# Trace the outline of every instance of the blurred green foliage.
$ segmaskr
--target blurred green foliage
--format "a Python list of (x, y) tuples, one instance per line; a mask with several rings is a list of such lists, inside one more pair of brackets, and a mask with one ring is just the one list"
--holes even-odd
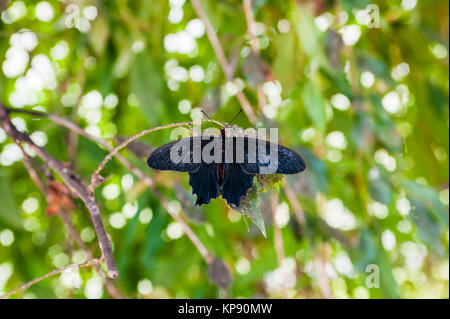
[[(117, 161), (110, 161), (102, 174), (109, 177), (96, 193), (121, 276), (114, 282), (123, 295), (133, 298), (200, 298), (231, 297), (340, 298), (448, 298), (449, 264), (449, 204), (448, 1), (373, 1), (379, 13), (379, 25), (372, 28), (365, 15), (369, 0), (297, 1), (252, 0), (260, 56), (251, 52), (248, 28), (240, 0), (200, 1), (214, 27), (228, 58), (235, 63), (234, 74), (260, 120), (255, 126), (268, 124), (279, 128), (280, 141), (305, 157), (308, 168), (304, 173), (283, 178), (283, 184), (289, 184), (304, 213), (305, 223), (299, 223), (292, 201), (281, 184), (267, 193), (258, 194), (267, 234), (266, 239), (251, 222), (248, 229), (241, 216), (218, 199), (203, 207), (194, 207), (187, 174), (158, 173), (146, 167), (145, 158), (128, 149), (122, 153), (152, 178), (173, 209), (185, 213), (198, 237), (231, 271), (232, 283), (226, 294), (211, 282), (205, 262), (176, 222), (171, 219), (159, 199)], [(116, 143), (115, 136), (131, 136), (147, 128), (196, 118), (200, 107), (217, 120), (228, 122), (241, 108), (233, 84), (227, 83), (204, 29), (189, 1), (19, 1), (1, 1), (0, 42), (0, 97), (2, 104), (15, 108), (35, 109), (57, 114), (77, 123), (91, 133)], [(60, 218), (46, 216), (46, 200), (27, 173), (19, 150), (0, 128), (0, 295), (56, 268), (85, 261), (86, 254), (71, 240)], [(60, 160), (74, 163), (76, 171), (87, 181), (107, 152), (89, 139), (78, 137), (75, 153), (68, 148), (68, 131), (45, 119), (12, 113), (13, 123)], [(93, 269), (82, 269), (49, 278), (27, 289), (26, 298), (110, 298)], [(87, 246), (99, 253), (87, 210), (78, 199), (70, 218)], [(169, 129), (145, 137), (140, 141), (155, 147), (170, 141)], [(275, 220), (281, 231), (283, 252), (277, 251), (271, 208), (276, 194)], [(370, 264), (378, 266), (380, 287), (367, 286)], [(235, 122), (245, 128), (254, 126), (242, 115)]]

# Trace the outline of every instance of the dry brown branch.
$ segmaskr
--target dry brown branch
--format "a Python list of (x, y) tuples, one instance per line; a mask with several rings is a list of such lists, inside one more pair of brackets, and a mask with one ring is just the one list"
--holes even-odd
[(19, 291), (23, 289), (22, 295), (22, 299), (26, 290), (31, 286), (45, 279), (63, 272), (64, 271), (70, 269), (82, 268), (100, 264), (103, 260), (103, 258), (99, 258), (97, 259), (93, 259), (85, 263), (81, 264), (74, 264), (54, 270), (40, 277), (34, 279), (15, 289), (1, 296), (0, 295), (0, 299), (5, 299)]
[[(72, 168), (75, 169), (77, 164), (74, 159), (76, 158), (77, 149), (78, 145), (78, 135), (73, 131), (69, 131), (67, 138), (67, 145), (69, 158), (71, 159)], [(85, 86), (86, 78), (86, 73), (84, 68), (81, 68), (76, 77), (76, 81), (80, 86), (82, 92)], [(76, 102), (73, 108), (72, 107), (72, 112), (70, 116), (71, 121), (75, 121), (83, 95), (79, 94)], [(87, 57), (86, 51), (83, 52), (82, 60), (85, 60)]]
[(243, 8), (246, 18), (250, 40), (251, 47), (254, 53), (259, 54), (260, 51), (258, 39), (255, 33), (255, 22), (251, 6), (251, 0), (243, 0)]
[[(65, 225), (69, 232), (69, 234), (72, 239), (86, 254), (88, 260), (94, 259), (92, 252), (85, 244), (78, 233), (70, 219), (69, 213), (63, 210), (61, 210), (58, 215), (62, 221)], [(104, 273), (101, 268), (100, 264), (94, 264), (93, 266), (98, 274), (103, 278), (106, 290), (113, 298), (118, 299), (124, 299), (124, 298), (117, 289), (111, 281)]]
[(285, 258), (285, 254), (283, 240), (281, 230), (279, 226), (277, 225), (276, 220), (276, 212), (278, 204), (278, 194), (272, 193), (270, 198), (271, 202), (271, 207), (273, 224), (274, 232), (274, 245), (277, 257), (278, 264), (280, 267), (282, 263)]
[(98, 239), (108, 270), (108, 276), (115, 279), (118, 275), (118, 271), (115, 265), (110, 242), (108, 238), (101, 218), (100, 211), (92, 193), (90, 193), (78, 175), (74, 172), (70, 170), (52, 156), (43, 148), (36, 145), (28, 135), (17, 130), (15, 126), (11, 123), (8, 110), (0, 103), (0, 122), (5, 131), (14, 141), (27, 144), (46, 164), (46, 165), (57, 173), (72, 192), (81, 198), (90, 212), (97, 235)]
[[(212, 46), (226, 78), (230, 82), (234, 82), (234, 80), (232, 72), (232, 68), (226, 56), (222, 46), (213, 27), (202, 6), (199, 0), (191, 0), (192, 7), (196, 13), (203, 22), (205, 26), (206, 32), (209, 40)], [(257, 121), (257, 118), (251, 105), (245, 95), (242, 91), (238, 91), (236, 95), (240, 103), (250, 122), (254, 125)]]
[(151, 187), (152, 191), (157, 195), (163, 204), (163, 205), (171, 216), (173, 218), (182, 225), (184, 233), (185, 233), (194, 245), (205, 260), (207, 264), (212, 264), (214, 257), (212, 253), (208, 251), (208, 250), (182, 217), (178, 213), (171, 210), (168, 202), (166, 198), (162, 196), (159, 192), (155, 187)]

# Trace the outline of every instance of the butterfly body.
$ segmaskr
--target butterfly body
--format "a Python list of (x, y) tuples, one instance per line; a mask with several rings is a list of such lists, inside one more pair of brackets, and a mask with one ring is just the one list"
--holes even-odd
[(256, 174), (295, 174), (305, 170), (305, 162), (297, 153), (283, 146), (250, 137), (227, 136), (225, 130), (220, 130), (220, 136), (200, 136), (186, 138), (171, 142), (158, 148), (151, 153), (146, 163), (153, 169), (189, 172), (189, 184), (192, 188), (192, 193), (197, 195), (196, 205), (208, 204), (211, 199), (216, 199), (220, 194), (230, 206), (238, 208), (242, 197), (246, 196), (248, 191), (253, 185), (253, 179)]

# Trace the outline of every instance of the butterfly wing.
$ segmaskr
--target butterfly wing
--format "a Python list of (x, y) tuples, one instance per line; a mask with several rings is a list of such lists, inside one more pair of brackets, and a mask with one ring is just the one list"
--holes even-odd
[[(192, 172), (197, 171), (200, 167), (201, 163), (194, 163), (193, 154), (202, 144), (201, 137), (192, 137), (188, 138), (177, 140), (164, 145), (154, 150), (147, 159), (148, 166), (154, 169), (161, 170), (168, 170), (184, 172)], [(171, 156), (172, 152), (177, 153), (180, 161), (172, 160)], [(201, 143), (195, 143), (193, 139), (198, 139)], [(188, 148), (188, 150), (183, 153), (183, 147)]]
[(230, 206), (239, 207), (240, 201), (242, 197), (246, 196), (249, 189), (253, 186), (253, 182), (254, 174), (248, 174), (243, 168), (243, 164), (233, 163), (224, 163), (224, 178), (222, 186), (222, 196), (227, 202)]
[[(301, 172), (307, 167), (302, 157), (294, 151), (286, 147), (263, 140), (250, 138), (245, 137), (243, 142), (244, 146), (244, 163), (241, 165), (244, 171), (249, 174), (296, 174)], [(257, 148), (262, 147), (262, 157)], [(256, 145), (256, 149), (252, 145)]]

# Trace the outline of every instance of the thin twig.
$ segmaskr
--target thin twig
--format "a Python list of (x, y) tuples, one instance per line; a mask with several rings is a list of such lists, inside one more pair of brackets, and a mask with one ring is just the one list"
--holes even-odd
[[(71, 159), (72, 168), (75, 169), (77, 164), (75, 161), (78, 144), (78, 134), (70, 130), (67, 137), (68, 151), (69, 158)], [(79, 93), (76, 103), (72, 109), (71, 118), (71, 122), (75, 122), (77, 115), (82, 99), (83, 95)], [(76, 81), (80, 86), (82, 92), (85, 86), (86, 78), (85, 68), (81, 68), (80, 72), (78, 72)], [(83, 52), (82, 60), (86, 59), (86, 51)]]
[(115, 279), (118, 275), (118, 271), (115, 265), (110, 242), (108, 238), (101, 218), (100, 211), (94, 198), (93, 193), (90, 193), (79, 176), (74, 172), (70, 170), (52, 156), (43, 148), (36, 145), (28, 135), (17, 130), (10, 120), (8, 110), (0, 103), (0, 122), (6, 133), (15, 141), (26, 143), (46, 164), (50, 168), (59, 174), (60, 177), (73, 193), (80, 197), (85, 204), (89, 211), (97, 234), (99, 243), (108, 269), (108, 276)]
[(224, 51), (220, 42), (213, 27), (202, 6), (199, 0), (191, 0), (192, 7), (193, 7), (196, 13), (204, 23), (206, 32), (209, 40), (214, 49), (215, 53), (225, 75), (228, 80), (232, 80), (232, 76), (228, 61)]
[(87, 267), (100, 264), (103, 260), (103, 258), (99, 258), (97, 259), (93, 259), (85, 263), (79, 264), (72, 264), (52, 271), (40, 277), (34, 279), (15, 289), (1, 296), (0, 295), (0, 299), (5, 299), (17, 292), (23, 289), (23, 295), (27, 289), (31, 286), (45, 279), (63, 272), (64, 271), (70, 269), (75, 269), (80, 268)]
[[(182, 225), (184, 231), (208, 264), (212, 262), (213, 258), (211, 254), (193, 231), (181, 217), (175, 212), (170, 209), (168, 201), (159, 192), (156, 188), (152, 180), (147, 177), (144, 173), (134, 166), (132, 168), (132, 172), (142, 179), (146, 184), (159, 198), (170, 215), (178, 222)], [(99, 175), (101, 171), (109, 160), (114, 156), (119, 155), (119, 151), (127, 146), (127, 145), (141, 137), (159, 130), (170, 128), (192, 125), (192, 122), (184, 122), (180, 123), (174, 123), (150, 129), (141, 132), (131, 137), (112, 150), (104, 159), (93, 173), (91, 179), (91, 183), (89, 187), (92, 193), (94, 191)]]
[(286, 178), (283, 183), (284, 190), (287, 197), (294, 211), (295, 216), (298, 222), (301, 226), (305, 226), (306, 221), (305, 219), (304, 212), (296, 196), (294, 191), (290, 185), (288, 179)]

